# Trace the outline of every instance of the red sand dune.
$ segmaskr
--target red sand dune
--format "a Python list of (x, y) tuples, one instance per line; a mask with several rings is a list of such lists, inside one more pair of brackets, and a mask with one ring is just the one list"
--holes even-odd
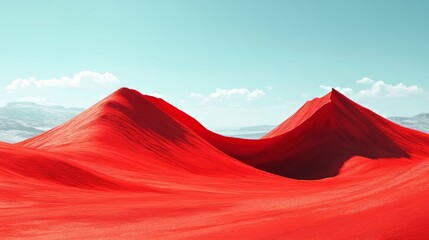
[(122, 88), (71, 120), (47, 132), (18, 144), (0, 143), (0, 238), (21, 239), (188, 239), (427, 239), (429, 235), (427, 224), (429, 218), (429, 135), (399, 126), (358, 105), (334, 90), (323, 97), (309, 101), (290, 118), (259, 140), (240, 139), (222, 136), (208, 130), (193, 118), (161, 99), (143, 95), (133, 90)]

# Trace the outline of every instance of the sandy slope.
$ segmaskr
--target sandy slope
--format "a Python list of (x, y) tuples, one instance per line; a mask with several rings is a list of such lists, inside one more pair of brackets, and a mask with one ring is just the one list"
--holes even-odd
[(210, 132), (190, 116), (160, 99), (143, 95), (133, 90), (122, 88), (71, 120), (47, 132), (18, 144), (0, 143), (0, 236), (11, 238), (52, 239), (92, 239), (96, 238), (137, 239), (425, 239), (429, 232), (426, 226), (429, 219), (429, 205), (425, 202), (429, 195), (429, 135), (398, 126), (351, 101), (336, 91), (306, 103), (297, 113), (259, 140), (251, 140), (226, 137)]

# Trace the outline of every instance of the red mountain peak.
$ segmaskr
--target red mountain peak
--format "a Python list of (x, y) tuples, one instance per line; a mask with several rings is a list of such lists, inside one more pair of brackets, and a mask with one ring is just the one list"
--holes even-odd
[(269, 138), (277, 136), (285, 133), (291, 130), (300, 125), (317, 112), (321, 108), (327, 104), (340, 105), (344, 103), (354, 103), (342, 94), (336, 90), (332, 88), (332, 90), (328, 93), (322, 97), (318, 97), (308, 101), (296, 112), (290, 117), (271, 131), (262, 138)]

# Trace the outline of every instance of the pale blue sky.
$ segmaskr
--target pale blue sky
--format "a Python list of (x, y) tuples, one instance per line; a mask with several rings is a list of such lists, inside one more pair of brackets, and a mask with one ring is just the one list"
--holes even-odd
[[(71, 106), (88, 106), (122, 85), (150, 94), (159, 93), (170, 102), (188, 112), (209, 127), (278, 124), (307, 100), (327, 93), (323, 86), (339, 87), (351, 98), (385, 116), (398, 115), (408, 116), (422, 112), (429, 112), (429, 18), (427, 1), (185, 1), (38, 1), (0, 0), (0, 105), (10, 101), (29, 100)], [(370, 80), (355, 82), (366, 77)]]

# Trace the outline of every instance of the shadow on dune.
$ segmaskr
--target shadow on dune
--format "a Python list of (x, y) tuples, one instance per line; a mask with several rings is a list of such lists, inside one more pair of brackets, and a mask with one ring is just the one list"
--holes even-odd
[(195, 119), (164, 101), (150, 97), (145, 97), (192, 130), (218, 149), (226, 154), (247, 164), (262, 170), (289, 178), (302, 179), (319, 179), (336, 176), (344, 163), (352, 157), (359, 156), (375, 160), (381, 158), (385, 159), (410, 158), (409, 154), (405, 151), (394, 140), (399, 136), (393, 136), (396, 129), (388, 129), (391, 127), (396, 128), (400, 126), (393, 125), (387, 120), (353, 102), (338, 92), (334, 90), (321, 98), (316, 98), (308, 102), (293, 116), (277, 128), (271, 136), (256, 140), (228, 137), (217, 134), (208, 130)]

